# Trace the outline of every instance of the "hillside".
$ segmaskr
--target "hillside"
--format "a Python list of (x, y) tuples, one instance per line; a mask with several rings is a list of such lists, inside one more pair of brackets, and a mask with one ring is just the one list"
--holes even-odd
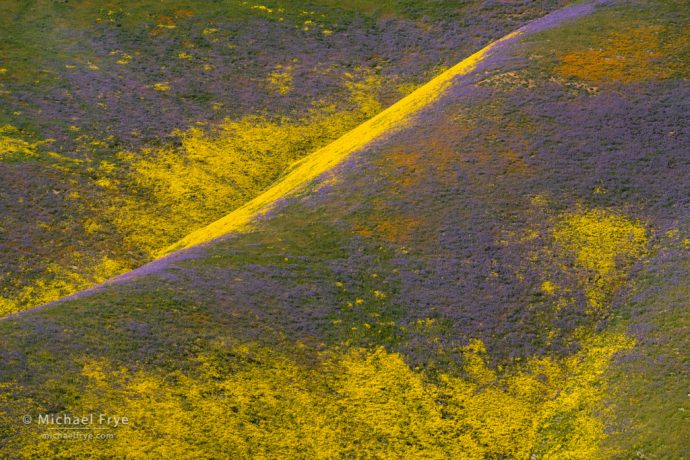
[(6, 0), (0, 12), (0, 184), (0, 314), (4, 315), (49, 302), (147, 263), (164, 248), (251, 200), (283, 174), (290, 164), (344, 134), (477, 49), (558, 6), (560, 1), (503, 3), (479, 1), (359, 2), (340, 5), (321, 0), (255, 2), (190, 0), (93, 1), (87, 0)]
[[(348, 130), (331, 132), (333, 142), (314, 144), (277, 173), (268, 184), (207, 221), (177, 210), (178, 217), (195, 220), (187, 235), (171, 231), (150, 256), (169, 254), (121, 277), (67, 299), (0, 319), (0, 452), (7, 458), (399, 458), (516, 459), (687, 458), (690, 435), (689, 360), (690, 126), (688, 10), (686, 1), (578, 2), (482, 43), (416, 90)], [(102, 430), (114, 438), (86, 440), (45, 439), (49, 427), (36, 423), (40, 413), (127, 417), (132, 423)], [(375, 3), (351, 2), (376, 17), (433, 21), (434, 4), (386, 2), (375, 12), (364, 7)], [(225, 142), (243, 142), (241, 129), (228, 128), (232, 134)], [(196, 153), (205, 140), (184, 138)], [(275, 134), (286, 142), (304, 138)]]

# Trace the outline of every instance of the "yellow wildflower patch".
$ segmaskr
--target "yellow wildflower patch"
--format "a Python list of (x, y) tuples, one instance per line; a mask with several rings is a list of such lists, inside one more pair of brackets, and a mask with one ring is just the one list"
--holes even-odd
[(552, 295), (556, 292), (557, 288), (557, 286), (552, 282), (547, 280), (542, 283), (541, 288), (541, 289), (543, 293), (548, 295)]
[(39, 147), (44, 144), (48, 143), (50, 141), (44, 141), (32, 143), (24, 140), (20, 138), (21, 133), (18, 129), (11, 125), (0, 126), (0, 161), (4, 159), (24, 157), (25, 158), (37, 156)]
[[(122, 161), (130, 165), (128, 176), (120, 180), (123, 193), (118, 195), (115, 203), (103, 211), (126, 238), (127, 243), (154, 254), (188, 232), (205, 224), (248, 201), (272, 182), (307, 151), (315, 150), (375, 114), (367, 111), (374, 105), (368, 102), (365, 107), (358, 107), (353, 110), (337, 111), (331, 107), (315, 109), (304, 119), (298, 120), (285, 118), (272, 120), (256, 116), (233, 120), (228, 119), (211, 128), (197, 127), (177, 132), (181, 146), (155, 149), (145, 149), (139, 152), (122, 152), (119, 156)], [(153, 195), (154, 207), (144, 205), (126, 192), (133, 189), (144, 190)], [(215, 105), (214, 110), (221, 110), (223, 105)], [(370, 100), (375, 98), (373, 90), (369, 95)]]
[(270, 88), (274, 91), (282, 95), (288, 94), (292, 88), (294, 66), (289, 66), (277, 65), (275, 69), (269, 75), (267, 79)]
[(590, 306), (596, 309), (604, 308), (610, 295), (620, 287), (632, 262), (645, 254), (648, 241), (647, 230), (640, 222), (610, 211), (594, 209), (587, 211), (564, 215), (554, 229), (553, 235), (556, 242), (565, 252), (573, 257), (577, 268), (585, 272), (585, 289)]
[[(66, 411), (70, 413), (103, 412), (125, 414), (132, 423), (118, 427), (117, 437), (108, 443), (111, 456), (137, 458), (140, 452), (161, 457), (202, 456), (217, 458), (349, 458), (365, 452), (375, 458), (444, 458), (467, 459), (504, 458), (597, 458), (599, 443), (607, 436), (598, 414), (606, 411), (602, 401), (608, 390), (603, 376), (614, 354), (632, 346), (632, 341), (621, 334), (603, 333), (585, 341), (580, 352), (567, 359), (531, 358), (502, 372), (500, 377), (487, 366), (483, 342), (475, 340), (462, 350), (468, 376), (442, 374), (433, 378), (422, 371), (410, 369), (403, 356), (380, 347), (323, 353), (320, 363), (307, 365), (269, 349), (250, 344), (233, 345), (219, 342), (211, 350), (196, 357), (198, 368), (192, 376), (178, 371), (167, 376), (152, 370), (118, 368), (103, 358), (84, 360), (81, 373), (87, 383), (81, 395)], [(54, 444), (40, 437), (24, 446), (25, 457), (47, 457)], [(66, 443), (61, 447), (64, 457), (84, 456), (84, 443)], [(228, 372), (228, 356), (233, 357), (232, 372)], [(203, 440), (194, 434), (204, 432)]]
[(254, 5), (250, 8), (254, 9), (268, 13), (273, 13), (273, 9), (267, 7), (263, 5)]

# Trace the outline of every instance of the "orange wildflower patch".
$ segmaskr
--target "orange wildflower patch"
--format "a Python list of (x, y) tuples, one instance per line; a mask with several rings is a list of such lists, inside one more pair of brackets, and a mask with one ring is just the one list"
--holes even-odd
[(175, 11), (175, 16), (179, 18), (188, 18), (194, 16), (194, 11), (190, 9), (182, 9)]
[(355, 233), (361, 236), (368, 237), (376, 237), (391, 242), (401, 244), (409, 242), (414, 232), (423, 225), (420, 219), (411, 216), (397, 215), (388, 215), (374, 220), (370, 225), (364, 226), (359, 226), (355, 228)]
[(160, 15), (162, 16), (158, 16), (157, 20), (156, 20), (158, 27), (165, 28), (175, 28), (176, 24), (172, 17), (164, 15)]
[(690, 41), (687, 36), (670, 34), (663, 26), (646, 25), (636, 28), (624, 33), (611, 33), (600, 48), (592, 48), (574, 51), (562, 56), (560, 64), (557, 68), (557, 73), (565, 77), (573, 77), (594, 82), (614, 81), (629, 82), (659, 78), (670, 78), (675, 72), (674, 65), (669, 65), (668, 60)]

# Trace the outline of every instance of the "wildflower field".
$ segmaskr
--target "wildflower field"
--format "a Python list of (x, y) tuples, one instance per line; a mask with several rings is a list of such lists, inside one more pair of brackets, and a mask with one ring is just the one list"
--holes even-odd
[[(310, 0), (302, 2), (58, 1), (6, 2), (0, 44), (0, 322), (0, 458), (348, 459), (690, 459), (690, 103), (687, 1), (669, 0), (556, 2)], [(49, 416), (70, 416), (70, 424), (55, 424)]]

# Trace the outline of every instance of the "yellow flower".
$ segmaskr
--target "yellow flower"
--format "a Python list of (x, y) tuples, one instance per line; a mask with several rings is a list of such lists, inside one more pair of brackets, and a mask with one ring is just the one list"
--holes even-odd
[(557, 286), (553, 283), (552, 282), (547, 280), (542, 283), (541, 289), (545, 294), (550, 295), (554, 294), (557, 288)]

